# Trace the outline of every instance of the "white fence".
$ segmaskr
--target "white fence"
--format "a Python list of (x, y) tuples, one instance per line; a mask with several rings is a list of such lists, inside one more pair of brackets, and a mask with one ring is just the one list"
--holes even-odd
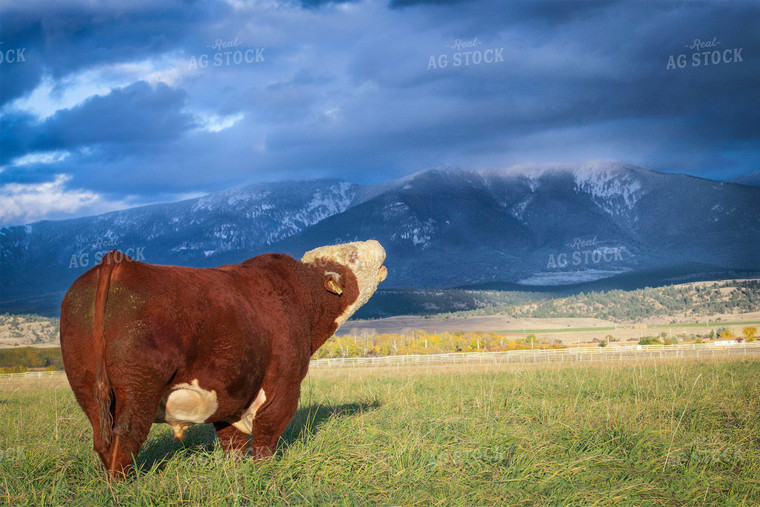
[(599, 361), (647, 359), (696, 358), (760, 355), (760, 342), (747, 344), (739, 344), (731, 346), (719, 346), (711, 344), (665, 345), (589, 347), (536, 350), (525, 350), (501, 352), (483, 352), (393, 356), (365, 358), (336, 358), (311, 360), (310, 368), (359, 367), (421, 365), (468, 363), (498, 364), (507, 363), (567, 362), (590, 361)]
[[(311, 360), (309, 368), (360, 367), (402, 366), (414, 365), (461, 364), (541, 363), (558, 362), (603, 361), (649, 359), (705, 358), (714, 357), (734, 357), (760, 355), (760, 342), (729, 345), (704, 344), (670, 345), (644, 345), (567, 348), (562, 349), (526, 350), (499, 352), (482, 352), (389, 356), (366, 358), (336, 358)], [(46, 378), (64, 375), (64, 371), (37, 371), (0, 375), (1, 379), (18, 378)]]
[(4, 379), (21, 378), (46, 378), (55, 377), (59, 376), (64, 375), (65, 372), (61, 370), (56, 370), (54, 371), (35, 371), (20, 373), (0, 374), (0, 378)]

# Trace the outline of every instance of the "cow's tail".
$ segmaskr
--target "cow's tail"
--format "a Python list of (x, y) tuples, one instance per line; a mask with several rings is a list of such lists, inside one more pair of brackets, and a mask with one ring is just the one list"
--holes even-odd
[(110, 444), (112, 434), (113, 418), (111, 412), (111, 405), (112, 391), (105, 364), (105, 310), (112, 273), (117, 263), (115, 259), (117, 253), (121, 256), (121, 252), (114, 250), (104, 256), (98, 268), (97, 286), (95, 296), (93, 319), (93, 343), (96, 366), (96, 375), (94, 387), (94, 399), (98, 412), (102, 441), (107, 448)]

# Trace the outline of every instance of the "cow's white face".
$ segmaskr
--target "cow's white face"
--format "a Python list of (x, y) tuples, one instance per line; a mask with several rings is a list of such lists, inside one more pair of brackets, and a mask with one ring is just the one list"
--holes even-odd
[[(376, 239), (368, 241), (342, 244), (317, 248), (306, 253), (300, 261), (307, 263), (318, 263), (320, 259), (326, 259), (339, 263), (352, 271), (358, 281), (359, 293), (357, 300), (340, 315), (336, 321), (339, 326), (368, 301), (375, 292), (379, 283), (387, 278), (387, 269), (383, 264), (386, 254), (384, 249)], [(331, 274), (326, 269), (326, 275)]]

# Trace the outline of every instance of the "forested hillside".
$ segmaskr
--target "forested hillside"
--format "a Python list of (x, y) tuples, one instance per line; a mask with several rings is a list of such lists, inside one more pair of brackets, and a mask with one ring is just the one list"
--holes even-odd
[(57, 344), (59, 337), (59, 319), (30, 314), (22, 314), (14, 315), (6, 313), (0, 315), (0, 347), (8, 347), (49, 344)]
[(751, 280), (677, 285), (628, 291), (619, 290), (584, 293), (562, 298), (547, 299), (526, 303), (494, 306), (461, 313), (468, 315), (492, 315), (503, 314), (521, 318), (555, 318), (559, 317), (574, 318), (597, 318), (623, 322), (634, 322), (647, 318), (660, 317), (697, 318), (720, 314), (760, 312), (760, 280)]

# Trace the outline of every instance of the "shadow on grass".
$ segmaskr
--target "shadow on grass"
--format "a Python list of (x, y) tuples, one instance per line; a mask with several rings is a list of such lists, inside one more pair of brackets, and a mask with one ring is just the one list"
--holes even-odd
[[(215, 431), (212, 424), (203, 424), (190, 427), (186, 432), (186, 437), (182, 443), (174, 440), (172, 431), (168, 425), (162, 424), (160, 434), (154, 431), (143, 446), (134, 464), (141, 474), (155, 468), (160, 471), (164, 468), (168, 460), (178, 453), (192, 454), (212, 452), (216, 445)], [(336, 418), (352, 417), (363, 412), (376, 409), (381, 405), (375, 401), (371, 403), (358, 402), (336, 405), (315, 403), (305, 407), (299, 408), (280, 439), (276, 456), (280, 455), (292, 445), (298, 442), (307, 442), (312, 439), (322, 425)]]
[(376, 409), (380, 406), (379, 402), (374, 401), (370, 403), (361, 402), (333, 405), (315, 403), (299, 409), (282, 435), (278, 444), (278, 454), (298, 441), (307, 442), (316, 434), (320, 426), (332, 419), (337, 418), (351, 417), (364, 412)]

